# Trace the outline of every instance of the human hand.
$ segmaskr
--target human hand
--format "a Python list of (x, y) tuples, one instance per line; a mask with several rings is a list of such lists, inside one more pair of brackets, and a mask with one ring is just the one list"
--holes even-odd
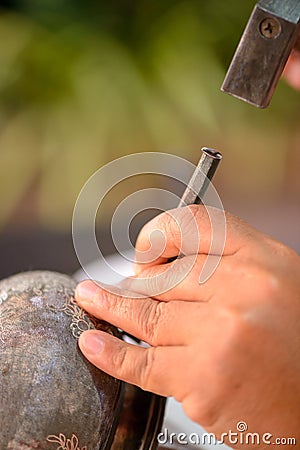
[(294, 49), (291, 54), (289, 58), (286, 66), (283, 73), (283, 76), (290, 85), (297, 90), (300, 90), (300, 43), (298, 40), (298, 43), (297, 48)]
[[(227, 215), (227, 237), (223, 255), (216, 271), (205, 283), (199, 285), (199, 276), (210, 247), (211, 235), (210, 222), (204, 206), (191, 206), (160, 215), (145, 226), (137, 241), (137, 252), (157, 252), (151, 238), (153, 230), (160, 231), (165, 237), (165, 245), (159, 257), (147, 264), (137, 264), (137, 276), (126, 281), (127, 292), (113, 293), (88, 280), (78, 286), (76, 293), (77, 302), (90, 313), (119, 327), (150, 344), (148, 349), (128, 344), (99, 331), (89, 331), (80, 336), (79, 345), (86, 357), (98, 367), (116, 377), (161, 395), (174, 397), (181, 402), (188, 416), (218, 436), (231, 429), (236, 432), (236, 424), (242, 420), (248, 424), (248, 431), (262, 434), (269, 432), (275, 436), (296, 437), (299, 444), (300, 361), (300, 258), (284, 245), (259, 232), (231, 215)], [(192, 269), (187, 272), (194, 250), (172, 263), (167, 261), (181, 252), (179, 227), (188, 234), (190, 224), (186, 219), (188, 211), (195, 218), (201, 237), (198, 251)]]

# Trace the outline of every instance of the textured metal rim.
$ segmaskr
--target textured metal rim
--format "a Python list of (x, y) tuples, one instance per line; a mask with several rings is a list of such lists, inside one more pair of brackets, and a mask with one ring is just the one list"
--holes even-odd
[(158, 447), (157, 437), (162, 425), (164, 414), (166, 399), (163, 397), (145, 391), (135, 386), (125, 383), (124, 388), (123, 407), (119, 416), (119, 420), (111, 447), (108, 447), (112, 450), (154, 450)]

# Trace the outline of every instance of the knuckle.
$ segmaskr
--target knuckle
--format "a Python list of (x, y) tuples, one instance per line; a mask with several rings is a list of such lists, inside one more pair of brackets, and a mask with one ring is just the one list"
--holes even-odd
[(115, 367), (117, 367), (121, 375), (125, 370), (127, 352), (127, 348), (125, 345), (121, 345), (113, 352), (111, 352), (112, 364)]
[(256, 294), (260, 300), (264, 302), (272, 301), (276, 299), (280, 290), (281, 281), (278, 273), (268, 268), (264, 267), (265, 268), (260, 268), (256, 270), (254, 275), (255, 281), (254, 279)]
[(205, 208), (200, 205), (191, 205), (183, 208), (173, 210), (163, 214), (161, 217), (161, 221), (163, 226), (167, 233), (167, 237), (175, 243), (179, 245), (182, 240), (192, 231), (194, 233), (198, 230), (197, 221), (202, 219), (206, 212)]
[(144, 281), (145, 288), (144, 291), (148, 296), (153, 297), (163, 294), (169, 287), (170, 282), (169, 281), (171, 270), (167, 266), (164, 271), (157, 273), (156, 271), (156, 267), (152, 267), (147, 272), (147, 277)]
[(101, 301), (102, 304), (109, 308), (113, 308), (116, 306), (117, 302), (116, 296), (115, 293), (103, 288), (99, 288), (97, 295), (98, 300)]
[(153, 368), (155, 364), (156, 352), (156, 347), (149, 347), (144, 353), (144, 358), (141, 365), (140, 366), (140, 372), (138, 375), (138, 379), (142, 380), (141, 381), (140, 387), (145, 390), (151, 390), (151, 386), (153, 385), (153, 379), (152, 381), (153, 373)]
[(165, 238), (167, 242), (168, 241), (171, 241), (177, 245), (180, 241), (181, 237), (181, 228), (178, 216), (178, 212), (175, 209), (175, 211), (163, 213), (161, 217), (161, 224), (162, 228), (166, 234)]
[(124, 295), (123, 296), (116, 290), (111, 292), (107, 290), (102, 290), (100, 299), (101, 299), (101, 304), (109, 311), (118, 317), (125, 317), (128, 315), (129, 311), (128, 297)]
[(186, 207), (185, 211), (181, 210), (181, 222), (184, 228), (188, 230), (192, 227), (198, 226), (197, 225), (197, 223), (202, 221), (203, 219), (206, 215), (206, 210), (204, 206), (200, 205), (190, 205)]
[[(222, 328), (222, 339), (218, 344), (214, 346), (214, 357), (210, 360), (213, 372), (219, 379), (219, 385), (222, 391), (224, 389), (224, 385), (233, 382), (231, 370), (227, 369), (230, 366), (234, 367), (237, 358), (240, 358), (248, 347), (248, 345), (253, 336), (254, 330), (254, 324), (249, 319), (241, 310), (233, 308), (227, 309), (220, 308), (219, 312), (215, 312), (218, 317), (216, 323), (216, 333)], [(215, 335), (211, 336), (214, 338)]]
[(145, 302), (140, 314), (139, 320), (139, 324), (143, 334), (144, 338), (149, 344), (154, 345), (158, 345), (159, 339), (159, 333), (161, 321), (162, 315), (163, 317), (162, 311), (164, 304), (156, 301), (149, 302)]
[(242, 286), (244, 295), (247, 298), (250, 294), (253, 303), (267, 303), (276, 299), (282, 287), (283, 277), (279, 270), (268, 265), (263, 262), (251, 261), (245, 260), (247, 261), (240, 261), (238, 268), (233, 260), (230, 266), (228, 263), (228, 268), (235, 271), (236, 276), (239, 281), (241, 288)]
[(225, 341), (226, 346), (226, 350), (230, 352), (235, 351), (237, 345), (238, 345), (246, 339), (249, 333), (250, 329), (249, 324), (246, 317), (240, 310), (231, 309), (226, 311), (226, 314), (224, 322), (225, 332), (225, 336), (228, 338)]
[(186, 248), (189, 254), (194, 253), (198, 254), (199, 248), (200, 235), (199, 224), (203, 220), (204, 212), (202, 208), (198, 211), (193, 208), (187, 207), (187, 213), (183, 216), (181, 224), (182, 226), (181, 233), (182, 231), (182, 245), (183, 249)]
[(202, 205), (192, 205), (187, 208), (187, 211), (190, 213), (184, 216), (184, 232), (183, 237), (184, 241), (183, 244), (187, 251), (187, 254), (199, 254), (201, 246), (203, 242), (207, 244), (212, 243), (213, 233), (213, 217), (216, 217), (217, 209), (210, 207)]
[(187, 207), (190, 213), (196, 220), (200, 222), (206, 217), (207, 217), (207, 210), (205, 206), (203, 205), (191, 205)]

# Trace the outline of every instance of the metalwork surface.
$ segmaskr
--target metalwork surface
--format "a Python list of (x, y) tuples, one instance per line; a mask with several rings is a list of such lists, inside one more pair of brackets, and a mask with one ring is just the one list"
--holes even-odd
[(99, 370), (85, 359), (78, 348), (77, 339), (82, 332), (88, 329), (98, 329), (120, 336), (119, 332), (112, 326), (89, 315), (78, 306), (73, 296), (76, 283), (72, 278), (62, 274), (46, 271), (38, 271), (19, 274), (0, 282), (0, 450), (154, 450), (157, 446), (156, 438), (162, 423), (165, 405), (165, 398), (141, 390), (136, 387), (121, 382)]
[(260, 108), (266, 108), (270, 102), (286, 63), (299, 35), (300, 9), (300, 0), (261, 0), (255, 7), (240, 41), (221, 88), (225, 92)]
[(144, 391), (135, 386), (129, 384), (125, 384), (124, 401), (114, 439), (110, 450), (155, 450), (157, 447), (157, 436), (161, 428), (164, 414), (166, 398), (160, 396), (154, 395), (149, 392)]
[(79, 308), (72, 300), (76, 284), (72, 278), (58, 273), (37, 271), (19, 274), (0, 282), (0, 319), (2, 334), (0, 357), (0, 450), (28, 450), (32, 449), (53, 450), (60, 448), (71, 450), (97, 450), (110, 448), (122, 403), (122, 383), (99, 370), (87, 361), (78, 349), (77, 337), (81, 330), (87, 328), (99, 328), (113, 333), (113, 327), (99, 321), (95, 325), (90, 317)]

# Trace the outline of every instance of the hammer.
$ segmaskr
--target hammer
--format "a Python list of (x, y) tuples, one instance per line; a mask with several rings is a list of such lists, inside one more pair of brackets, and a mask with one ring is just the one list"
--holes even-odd
[(225, 92), (256, 106), (262, 108), (268, 107), (278, 82), (293, 48), (295, 47), (299, 34), (300, 10), (300, 0), (260, 0), (255, 7), (242, 36), (221, 88)]

